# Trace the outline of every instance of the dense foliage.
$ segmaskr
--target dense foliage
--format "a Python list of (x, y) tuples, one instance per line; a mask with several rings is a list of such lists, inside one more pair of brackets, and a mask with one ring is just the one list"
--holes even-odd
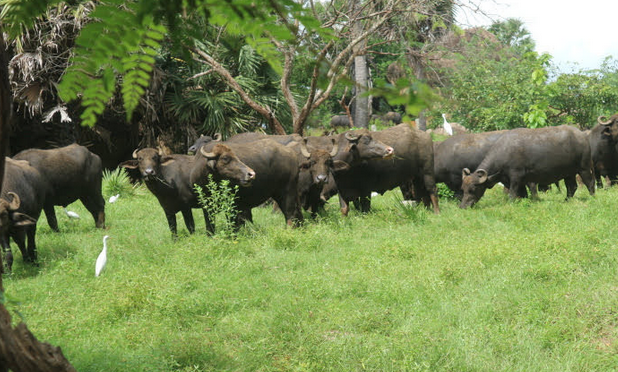
[[(38, 58), (49, 62), (36, 70), (38, 84), (33, 87), (33, 70), (16, 70), (14, 85), (20, 89), (16, 97), (36, 97), (23, 112), (40, 122), (45, 114), (53, 116), (57, 112), (74, 119), (80, 115), (91, 125), (99, 114), (108, 137), (101, 138), (109, 147), (118, 128), (105, 123), (121, 120), (120, 111), (137, 127), (142, 143), (153, 146), (156, 138), (165, 134), (170, 142), (190, 143), (196, 134), (221, 132), (226, 135), (249, 130), (274, 130), (266, 118), (274, 117), (286, 132), (298, 131), (300, 127), (327, 126), (331, 116), (352, 109), (356, 103), (355, 69), (350, 44), (358, 33), (366, 32), (363, 49), (371, 74), (372, 96), (369, 103), (375, 113), (396, 110), (414, 119), (426, 107), (431, 126), (440, 125), (442, 112), (474, 131), (530, 126), (534, 127), (574, 122), (589, 128), (599, 114), (612, 114), (616, 101), (616, 63), (610, 59), (597, 70), (562, 73), (551, 70), (551, 56), (534, 53), (534, 41), (520, 20), (498, 21), (486, 29), (459, 30), (453, 23), (455, 9), (451, 2), (420, 2), (409, 12), (395, 12), (396, 0), (379, 5), (357, 8), (350, 2), (315, 3), (310, 9), (290, 0), (271, 3), (273, 12), (255, 8), (250, 1), (238, 1), (227, 7), (213, 1), (201, 1), (189, 4), (180, 2), (110, 1), (99, 3), (81, 2), (71, 5), (59, 3), (51, 14), (48, 0), (12, 1), (3, 7), (3, 22), (15, 36), (23, 26), (36, 26), (41, 32), (21, 34), (20, 44), (30, 47), (14, 50), (33, 67)], [(64, 24), (79, 23), (80, 35), (75, 43), (54, 40), (60, 61), (51, 50), (39, 56), (32, 52), (38, 44), (49, 45), (48, 38), (32, 38), (36, 35), (54, 35), (54, 22)], [(389, 15), (374, 21), (382, 23), (374, 28), (366, 17), (372, 12)], [(84, 109), (68, 106), (66, 99), (79, 98)], [(32, 95), (38, 86), (44, 86), (49, 94)], [(195, 54), (199, 51), (212, 58), (211, 65)], [(212, 66), (213, 62), (230, 76), (226, 79)], [(56, 72), (45, 76), (46, 66), (54, 66)], [(61, 75), (60, 96), (54, 94)], [(138, 120), (129, 118), (137, 106)], [(35, 112), (34, 103), (38, 104), (45, 112)], [(72, 41), (76, 36), (66, 33), (65, 39)], [(19, 22), (27, 13), (28, 22)]]
[(583, 70), (559, 74), (548, 85), (549, 105), (558, 122), (576, 123), (583, 128), (589, 128), (595, 125), (599, 115), (610, 116), (618, 110), (618, 61), (610, 57), (596, 70)]
[[(591, 128), (599, 115), (610, 115), (616, 111), (618, 88), (618, 64), (610, 57), (597, 70), (583, 70), (567, 73), (559, 71), (552, 67), (550, 54), (539, 55), (533, 51), (534, 43), (520, 22), (510, 21), (498, 22), (487, 29), (493, 33), (480, 29), (466, 30), (456, 43), (445, 44), (444, 58), (438, 60), (437, 67), (442, 78), (438, 86), (444, 99), (434, 106), (434, 116), (440, 118), (439, 112), (449, 112), (454, 121), (458, 121), (471, 130), (480, 131), (506, 129), (525, 126), (530, 127), (565, 124), (576, 124), (583, 128)], [(442, 120), (436, 119), (434, 125), (440, 125)]]

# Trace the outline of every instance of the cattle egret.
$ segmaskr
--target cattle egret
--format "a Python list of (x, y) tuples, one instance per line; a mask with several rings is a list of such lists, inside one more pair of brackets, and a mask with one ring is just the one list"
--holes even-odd
[(75, 219), (79, 219), (80, 217), (77, 213), (72, 211), (66, 210), (66, 208), (64, 208), (65, 214), (70, 218)]
[(114, 195), (109, 198), (109, 203), (114, 203), (118, 199), (120, 195), (118, 194)]
[(106, 265), (107, 259), (107, 240), (110, 236), (106, 235), (103, 238), (103, 248), (98, 257), (96, 261), (95, 268), (95, 276), (98, 277)]
[(451, 126), (448, 122), (445, 114), (442, 114), (442, 116), (444, 120), (443, 125), (444, 129), (448, 134), (452, 136), (453, 135), (453, 131)]
[(371, 197), (376, 197), (380, 195), (379, 193), (375, 192), (371, 192)]

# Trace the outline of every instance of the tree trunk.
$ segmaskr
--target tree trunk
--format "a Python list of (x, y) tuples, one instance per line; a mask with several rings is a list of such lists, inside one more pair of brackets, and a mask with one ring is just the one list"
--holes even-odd
[(0, 371), (4, 372), (9, 369), (14, 372), (63, 372), (76, 371), (64, 356), (60, 348), (46, 343), (39, 342), (33, 334), (28, 330), (27, 326), (23, 323), (18, 324), (14, 329), (11, 325), (11, 316), (4, 306), (0, 304)]
[[(48, 372), (75, 371), (74, 367), (67, 361), (59, 347), (55, 347), (48, 344), (39, 342), (23, 323), (18, 324), (15, 328), (12, 327), (11, 316), (2, 302), (3, 294), (2, 275), (3, 261), (0, 253), (0, 372), (5, 372), (9, 370), (16, 372)], [(8, 151), (8, 142), (12, 109), (12, 100), (8, 74), (8, 56), (2, 31), (0, 28), (0, 191), (5, 168), (5, 155)]]
[[(342, 77), (347, 76), (349, 68), (353, 62), (355, 55), (362, 55), (366, 46), (366, 39), (372, 35), (394, 16), (403, 12), (409, 13), (414, 7), (412, 3), (401, 0), (389, 0), (380, 5), (379, 11), (373, 11), (370, 17), (365, 17), (361, 11), (367, 1), (348, 1), (349, 10), (345, 18), (359, 26), (354, 31), (352, 36), (348, 39), (349, 35), (340, 32), (339, 37), (348, 40), (344, 49), (337, 53), (332, 50), (335, 45), (334, 40), (330, 40), (327, 45), (322, 48), (316, 57), (316, 62), (313, 71), (307, 97), (304, 104), (298, 112), (298, 117), (294, 119), (294, 133), (303, 133), (303, 127), (312, 112), (318, 108), (324, 101), (328, 99), (333, 89)], [(318, 89), (318, 82), (324, 78), (328, 83), (326, 87)], [(329, 66), (325, 75), (320, 74), (326, 60)], [(362, 20), (368, 20), (367, 29), (363, 30)], [(287, 64), (283, 67), (290, 69), (293, 64)], [(290, 98), (286, 96), (286, 101), (291, 102)], [(334, 18), (325, 23), (334, 22)], [(339, 12), (335, 17), (340, 17)]]
[(369, 120), (368, 108), (369, 100), (367, 95), (366, 95), (368, 84), (367, 63), (365, 54), (360, 56), (356, 56), (354, 60), (354, 65), (356, 89), (356, 94), (354, 114), (354, 126), (367, 129)]
[[(414, 72), (416, 78), (421, 81), (426, 81), (425, 67), (422, 61), (420, 56), (413, 50), (409, 48), (407, 55), (408, 62), (410, 66)], [(427, 122), (425, 114), (426, 110), (422, 110), (419, 114), (418, 119), (418, 129), (424, 131), (427, 129), (426, 122)]]
[[(367, 128), (369, 119), (368, 110), (368, 105), (369, 101), (366, 94), (368, 85), (367, 61), (365, 49), (366, 49), (366, 40), (361, 40), (353, 49), (355, 57), (354, 58), (354, 73), (355, 89), (356, 93), (354, 101), (354, 127)], [(357, 19), (353, 26), (352, 30), (353, 40), (363, 34), (363, 24), (361, 20)], [(362, 5), (358, 2), (352, 0), (351, 9), (353, 15), (356, 12), (357, 6)]]
[[(8, 148), (11, 124), (12, 108), (12, 95), (9, 81), (8, 68), (9, 58), (7, 49), (1, 27), (0, 29), (0, 192), (2, 188), (2, 183), (5, 167), (5, 156), (8, 155)], [(2, 280), (0, 275), (0, 292), (2, 289)], [(0, 264), (1, 262), (1, 254), (0, 256)], [(0, 271), (2, 270), (0, 266)]]
[(426, 110), (422, 110), (419, 114), (418, 117), (418, 127), (417, 129), (424, 131), (426, 131), (427, 127), (427, 121), (426, 116), (425, 114)]

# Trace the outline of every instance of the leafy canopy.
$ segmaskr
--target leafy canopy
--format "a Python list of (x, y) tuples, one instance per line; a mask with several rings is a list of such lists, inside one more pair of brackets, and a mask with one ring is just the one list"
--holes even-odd
[[(60, 97), (66, 101), (80, 99), (84, 108), (82, 119), (84, 124), (92, 126), (119, 88), (129, 118), (149, 84), (154, 64), (166, 37), (178, 48), (184, 49), (192, 34), (194, 22), (189, 22), (189, 18), (201, 17), (208, 23), (226, 28), (229, 34), (242, 36), (251, 47), (267, 60), (276, 71), (281, 71), (279, 53), (269, 39), (294, 40), (295, 26), (285, 20), (292, 18), (300, 20), (300, 26), (308, 30), (317, 30), (320, 24), (306, 12), (302, 6), (291, 0), (274, 0), (258, 4), (252, 0), (197, 0), (193, 1), (173, 0), (105, 0), (97, 3), (96, 9), (91, 15), (93, 21), (84, 27), (76, 42), (71, 66), (63, 78), (59, 87)], [(57, 0), (2, 0), (2, 25), (12, 38), (32, 26), (35, 19), (40, 16), (50, 7), (61, 2)]]
[(590, 128), (597, 124), (597, 116), (604, 115), (608, 116), (615, 113), (618, 105), (618, 62), (609, 56), (599, 69), (577, 71), (561, 74), (548, 84), (549, 105), (560, 113), (560, 119), (565, 123), (577, 123), (583, 128)]

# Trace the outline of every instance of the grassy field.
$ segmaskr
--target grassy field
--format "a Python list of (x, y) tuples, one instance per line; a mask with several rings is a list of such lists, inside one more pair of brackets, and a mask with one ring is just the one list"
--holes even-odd
[[(340, 218), (335, 200), (331, 200), (326, 217), (297, 229), (285, 228), (283, 217), (267, 208), (254, 209), (255, 224), (243, 229), (237, 239), (207, 238), (199, 211), (194, 212), (199, 233), (189, 236), (179, 215), (180, 239), (173, 243), (161, 208), (147, 190), (106, 206), (108, 231), (95, 230), (93, 221), (79, 202), (68, 208), (81, 214), (82, 220), (69, 220), (58, 210), (61, 234), (52, 233), (42, 216), (38, 227), (39, 267), (25, 266), (17, 252), (12, 275), (4, 278), (10, 308), (16, 320), (23, 319), (38, 338), (59, 346), (79, 371), (618, 371), (618, 188), (598, 191), (594, 198), (580, 188), (572, 201), (564, 202), (565, 191), (541, 194), (541, 200), (510, 202), (497, 186), (472, 210), (460, 210), (455, 200), (441, 200), (442, 215), (433, 215), (420, 208), (402, 208), (398, 202), (399, 190), (374, 198), (374, 212), (364, 216), (353, 210), (347, 219)], [(101, 277), (94, 278), (94, 264), (105, 234), (110, 235), (108, 265)]]

